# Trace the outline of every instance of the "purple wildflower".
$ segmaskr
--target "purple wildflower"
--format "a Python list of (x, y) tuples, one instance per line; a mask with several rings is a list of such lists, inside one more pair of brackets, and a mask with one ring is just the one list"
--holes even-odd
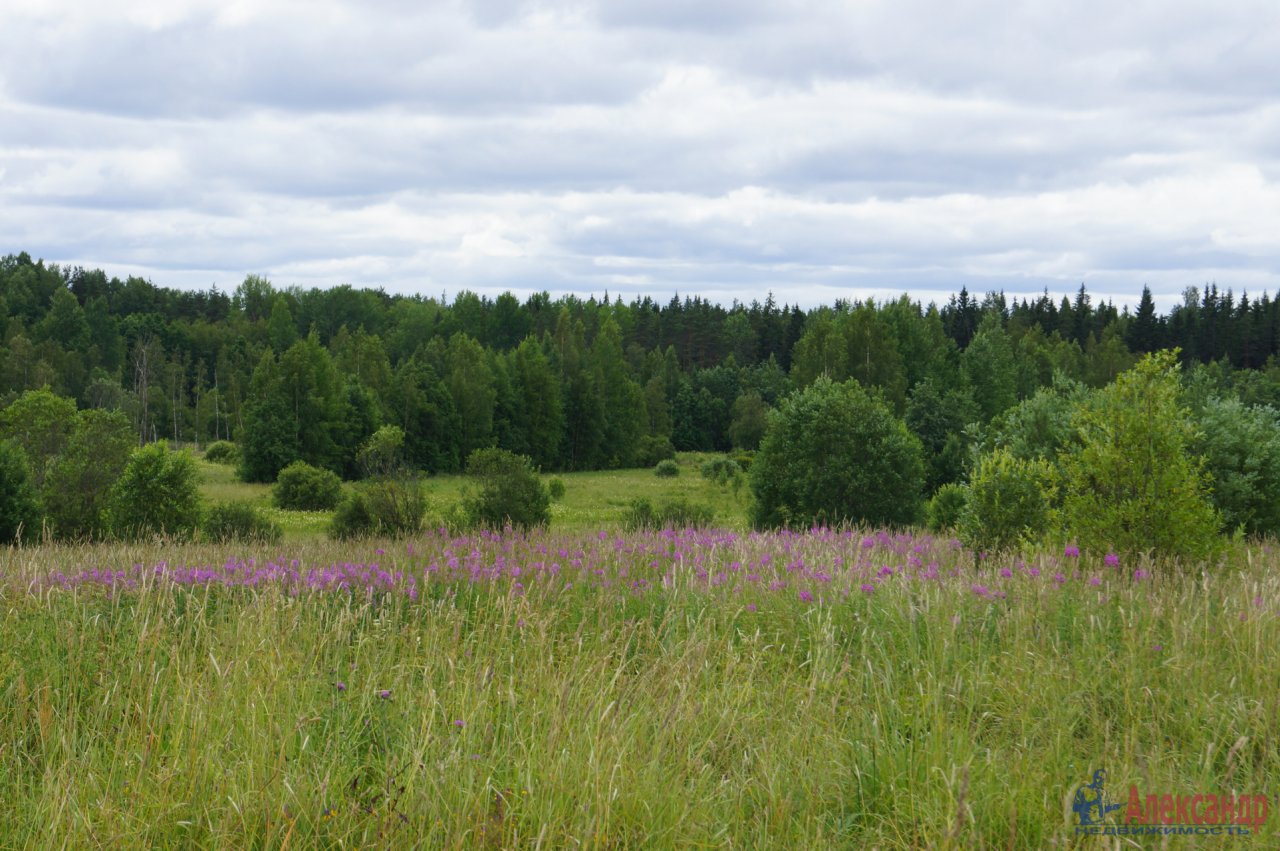
[(392, 692), (389, 690), (384, 689), (379, 692), (379, 698), (385, 700), (390, 699)]
[(1089, 583), (1092, 586), (1096, 587), (1101, 585), (1102, 581), (1100, 577), (1095, 576), (1090, 578)]
[(346, 685), (344, 681), (338, 681), (336, 684), (336, 689), (340, 692), (344, 692), (346, 689)]
[(1078, 558), (1080, 555), (1079, 547), (1075, 545), (1067, 545), (1064, 549), (1064, 557), (1071, 558)]
[(1118, 555), (1113, 552), (1108, 552), (1104, 559), (1105, 564), (1110, 567), (1115, 567), (1119, 566), (1120, 560)]
[(860, 587), (862, 592), (869, 594), (873, 593), (876, 589), (874, 584), (867, 583), (863, 583)]

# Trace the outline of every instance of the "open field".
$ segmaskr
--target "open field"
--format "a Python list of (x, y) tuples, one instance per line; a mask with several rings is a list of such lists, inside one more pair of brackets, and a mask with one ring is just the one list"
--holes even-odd
[[(1051, 553), (981, 564), (948, 539), (858, 531), (763, 535), (708, 531), (633, 534), (572, 528), (539, 533), (338, 544), (314, 539), (264, 551), (191, 545), (5, 550), (0, 560), (0, 836), (5, 847), (918, 848), (1135, 847), (1076, 837), (1072, 798), (1098, 768), (1108, 771), (1107, 794), (1123, 805), (1132, 783), (1146, 794), (1280, 793), (1279, 555), (1266, 545), (1234, 549), (1227, 562), (1204, 572)], [(1275, 847), (1280, 833), (1273, 813), (1249, 838), (1191, 838), (1200, 847)], [(1141, 847), (1180, 847), (1189, 840), (1147, 838)]]
[[(649, 468), (545, 475), (544, 481), (559, 477), (567, 485), (564, 499), (552, 504), (552, 527), (558, 529), (590, 530), (621, 522), (632, 499), (639, 497), (656, 501), (679, 498), (710, 506), (715, 512), (716, 524), (726, 528), (745, 529), (749, 490), (744, 482), (738, 490), (706, 480), (699, 473), (700, 464), (709, 458), (722, 457), (712, 453), (679, 453), (680, 476), (673, 478), (658, 478)], [(197, 457), (202, 496), (209, 502), (236, 501), (253, 503), (282, 527), (286, 542), (296, 543), (325, 534), (332, 513), (285, 511), (275, 508), (271, 501), (271, 484), (246, 484), (236, 479), (234, 466), (209, 463)], [(430, 503), (428, 523), (443, 516), (461, 497), (468, 478), (459, 474), (426, 477), (423, 481)]]

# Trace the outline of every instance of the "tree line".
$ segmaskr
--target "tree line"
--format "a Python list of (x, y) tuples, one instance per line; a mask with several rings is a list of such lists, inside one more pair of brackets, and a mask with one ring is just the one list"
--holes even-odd
[(429, 472), (458, 472), (477, 449), (495, 447), (528, 457), (543, 470), (583, 470), (653, 464), (677, 450), (754, 450), (765, 431), (767, 413), (823, 376), (838, 383), (854, 378), (900, 416), (924, 448), (926, 493), (963, 479), (976, 449), (1001, 415), (1063, 381), (1099, 389), (1133, 366), (1143, 353), (1178, 348), (1186, 379), (1202, 395), (1228, 396), (1247, 406), (1280, 405), (1280, 301), (1192, 287), (1168, 314), (1159, 314), (1146, 287), (1135, 311), (1094, 301), (1082, 285), (1073, 299), (960, 293), (940, 305), (910, 300), (844, 302), (807, 310), (772, 299), (723, 306), (695, 296), (668, 300), (499, 295), (401, 296), (375, 289), (278, 287), (252, 274), (231, 292), (181, 290), (33, 260), (25, 253), (0, 258), (0, 404), (10, 406), (28, 392), (46, 389), (83, 410), (118, 412), (138, 443), (235, 441), (241, 449), (241, 474), (250, 481), (274, 481), (281, 468), (300, 460), (352, 479), (359, 474), (357, 452), (382, 425), (403, 430), (405, 463)]

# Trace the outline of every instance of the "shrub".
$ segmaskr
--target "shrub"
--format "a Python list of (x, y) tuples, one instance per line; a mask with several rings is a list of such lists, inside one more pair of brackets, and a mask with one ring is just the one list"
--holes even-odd
[(1195, 452), (1204, 457), (1206, 470), (1212, 483), (1210, 498), (1222, 517), (1223, 528), (1230, 531), (1241, 529), (1250, 534), (1280, 534), (1280, 415), (1271, 407), (1247, 407), (1238, 401), (1212, 398), (1203, 405), (1198, 416), (1199, 435), (1194, 442)]
[(313, 511), (334, 509), (342, 495), (341, 479), (331, 471), (314, 467), (302, 461), (295, 461), (281, 470), (273, 490), (273, 501), (280, 509)]
[(48, 523), (56, 537), (66, 540), (100, 540), (108, 536), (106, 512), (111, 490), (125, 469), (136, 446), (136, 432), (127, 417), (119, 411), (88, 409), (77, 414), (65, 446), (49, 467), (43, 490)]
[(374, 535), (376, 525), (363, 494), (358, 490), (348, 495), (339, 505), (332, 519), (329, 530), (330, 536), (336, 539), (346, 540)]
[(239, 449), (236, 444), (226, 440), (218, 440), (209, 444), (206, 448), (204, 458), (208, 462), (221, 464), (236, 465), (240, 463), (241, 458)]
[(491, 528), (500, 528), (509, 522), (513, 527), (524, 528), (547, 525), (550, 518), (550, 495), (539, 479), (528, 457), (500, 449), (475, 450), (469, 458), (467, 472), (479, 490), (466, 496), (463, 503), (466, 514), (473, 524)]
[(559, 501), (564, 498), (566, 491), (566, 487), (564, 481), (558, 477), (552, 477), (547, 484), (548, 493), (552, 501)]
[(961, 515), (967, 501), (967, 492), (965, 486), (955, 483), (948, 483), (940, 487), (928, 503), (926, 511), (926, 524), (929, 529), (936, 531), (952, 530), (958, 528)]
[(1090, 548), (1135, 553), (1148, 551), (1177, 558), (1203, 559), (1217, 552), (1219, 519), (1207, 496), (1208, 481), (1201, 459), (1189, 453), (1196, 433), (1188, 410), (1181, 405), (1176, 350), (1153, 353), (1099, 392), (1091, 405), (1078, 407), (1073, 418), (1082, 444), (1078, 450), (1058, 456), (1064, 477), (1063, 516), (1068, 533)]
[(636, 452), (636, 463), (642, 467), (652, 466), (663, 460), (675, 458), (675, 449), (669, 437), (662, 435), (646, 435), (638, 440)]
[(671, 528), (685, 528), (704, 527), (710, 525), (715, 517), (710, 507), (689, 502), (682, 498), (666, 501), (655, 507), (648, 499), (638, 498), (631, 502), (628, 512), (624, 517), (624, 525), (629, 531)]
[(108, 502), (108, 513), (111, 529), (117, 537), (135, 539), (157, 534), (188, 539), (200, 523), (200, 510), (196, 466), (186, 453), (170, 451), (162, 440), (134, 451), (123, 473), (111, 490)]
[(752, 464), (754, 460), (755, 451), (743, 451), (734, 454), (731, 459), (741, 470), (744, 473), (749, 473)]
[(666, 478), (673, 478), (679, 476), (679, 466), (673, 459), (666, 459), (658, 462), (654, 468), (654, 474), (659, 477)]
[(40, 533), (41, 520), (40, 509), (33, 486), (30, 482), (26, 459), (20, 447), (9, 440), (0, 440), (0, 546), (11, 544), (20, 539), (26, 541), (35, 540)]
[(380, 479), (362, 486), (347, 496), (339, 505), (330, 525), (329, 533), (332, 538), (349, 539), (378, 535), (394, 537), (412, 534), (420, 531), (427, 504), (425, 495), (417, 480), (409, 477), (397, 477)]
[(1052, 501), (1052, 467), (1046, 461), (1031, 461), (1018, 458), (1005, 448), (998, 448), (979, 459), (963, 494), (964, 505), (959, 514), (957, 527), (962, 541), (973, 549), (990, 552), (1007, 551), (1040, 538), (1048, 531), (1050, 506)]
[(377, 480), (362, 487), (364, 499), (373, 522), (376, 534), (393, 537), (414, 534), (420, 531), (427, 506), (425, 493), (416, 478), (404, 476)]
[(726, 457), (719, 457), (704, 462), (700, 467), (701, 477), (715, 482), (723, 486), (742, 473), (741, 468), (732, 460)]
[(403, 466), (403, 449), (405, 441), (405, 432), (397, 426), (382, 426), (357, 450), (357, 463), (365, 477), (379, 477), (391, 475)]
[(227, 543), (234, 542), (276, 544), (282, 539), (282, 531), (280, 526), (264, 516), (259, 510), (250, 504), (242, 502), (215, 503), (207, 512), (203, 526), (203, 533), (206, 540), (216, 543)]
[(838, 384), (822, 376), (808, 388), (787, 398), (770, 417), (770, 425), (752, 464), (750, 481), (755, 497), (751, 516), (756, 527), (796, 526), (853, 521), (875, 525), (908, 524), (917, 520), (924, 474), (921, 443), (878, 396), (871, 395), (854, 380)]

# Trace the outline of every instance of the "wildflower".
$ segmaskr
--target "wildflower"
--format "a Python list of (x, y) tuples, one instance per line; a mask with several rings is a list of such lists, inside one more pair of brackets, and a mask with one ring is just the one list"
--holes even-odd
[(1105, 565), (1112, 567), (1117, 567), (1120, 561), (1119, 556), (1113, 552), (1108, 552), (1104, 559)]
[(863, 583), (860, 587), (862, 592), (869, 594), (873, 593), (876, 589), (874, 584), (867, 583)]
[(1095, 576), (1090, 578), (1089, 583), (1092, 586), (1096, 587), (1102, 584), (1100, 577)]
[(1000, 573), (1001, 577), (1006, 578), (1010, 578), (1014, 575), (1011, 569), (1006, 567), (1001, 569)]
[(807, 603), (813, 601), (814, 597), (810, 591), (806, 590), (802, 590), (799, 592), (799, 596), (802, 601)]
[(1078, 558), (1080, 555), (1079, 547), (1075, 545), (1067, 545), (1064, 549), (1064, 557), (1071, 558)]
[(1163, 645), (1161, 644), (1155, 644), (1152, 649), (1156, 652), (1161, 652), (1163, 649)]
[(336, 690), (343, 693), (346, 689), (346, 685), (344, 681), (338, 681), (336, 684)]
[(390, 690), (384, 689), (379, 692), (379, 698), (385, 700), (390, 699), (391, 695), (392, 694)]
[(1146, 578), (1150, 575), (1148, 571), (1139, 568), (1134, 571), (1134, 580), (1139, 581)]
[(750, 603), (745, 606), (747, 612), (753, 613), (757, 611), (758, 606), (754, 603)]
[(1065, 583), (1066, 579), (1065, 575), (1061, 572), (1056, 572), (1053, 580), (1056, 584), (1061, 585)]
[(462, 719), (457, 719), (453, 721), (453, 725), (460, 728), (464, 727), (466, 725)]

